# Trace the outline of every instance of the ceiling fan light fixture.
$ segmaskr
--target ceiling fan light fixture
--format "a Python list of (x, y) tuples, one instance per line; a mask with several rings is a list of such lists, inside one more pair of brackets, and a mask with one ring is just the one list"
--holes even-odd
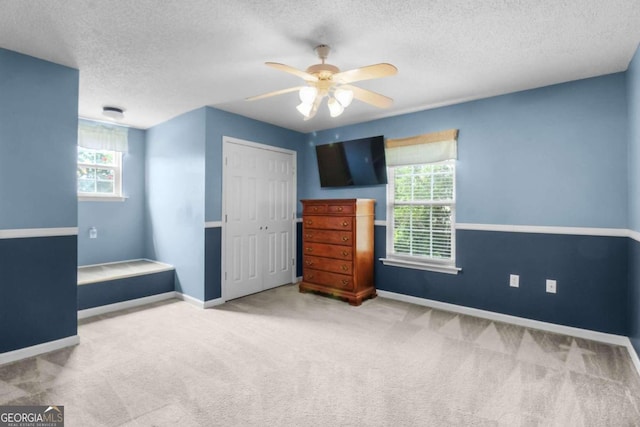
[(338, 101), (344, 108), (348, 107), (351, 103), (353, 99), (353, 91), (349, 90), (350, 89), (337, 88), (334, 93), (335, 97)]
[(344, 108), (339, 101), (335, 98), (334, 97), (330, 97), (327, 103), (331, 117), (337, 117), (341, 115), (344, 111)]
[(313, 106), (313, 100), (311, 103), (302, 102), (295, 108), (305, 117), (309, 117)]
[(318, 91), (316, 87), (310, 86), (305, 86), (300, 89), (299, 94), (300, 99), (303, 103), (312, 105), (318, 93)]

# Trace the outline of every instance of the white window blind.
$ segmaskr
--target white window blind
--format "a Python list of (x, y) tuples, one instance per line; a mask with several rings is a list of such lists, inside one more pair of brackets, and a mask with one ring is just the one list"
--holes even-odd
[(80, 122), (78, 126), (78, 145), (81, 147), (98, 150), (114, 151), (124, 153), (128, 152), (128, 128), (116, 126), (109, 126), (96, 123), (90, 123)]
[(452, 226), (454, 195), (454, 178), (455, 166), (450, 160), (441, 163), (403, 166), (395, 167), (393, 173), (394, 191), (395, 199), (393, 205), (393, 254), (402, 255), (433, 258), (439, 260), (452, 260)]

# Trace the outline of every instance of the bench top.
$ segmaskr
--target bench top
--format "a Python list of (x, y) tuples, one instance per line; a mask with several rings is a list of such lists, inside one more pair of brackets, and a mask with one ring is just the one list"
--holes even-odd
[(82, 285), (119, 279), (174, 270), (172, 265), (145, 259), (125, 261), (85, 266), (78, 267), (78, 275), (77, 279), (78, 285)]

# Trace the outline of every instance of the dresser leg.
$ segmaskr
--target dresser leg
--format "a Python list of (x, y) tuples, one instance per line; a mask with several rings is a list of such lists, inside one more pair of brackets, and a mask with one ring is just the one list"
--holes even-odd
[(349, 304), (353, 306), (360, 306), (362, 303), (362, 298), (351, 298), (349, 299), (348, 300)]

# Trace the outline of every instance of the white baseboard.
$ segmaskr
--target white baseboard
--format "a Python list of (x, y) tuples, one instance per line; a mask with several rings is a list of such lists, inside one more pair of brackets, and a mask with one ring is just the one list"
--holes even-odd
[(91, 308), (78, 311), (78, 319), (84, 319), (95, 316), (126, 309), (149, 304), (169, 299), (176, 298), (176, 292), (172, 291), (164, 293), (140, 298)]
[(23, 359), (36, 356), (79, 344), (80, 340), (79, 335), (74, 335), (69, 337), (32, 346), (16, 350), (3, 353), (0, 353), (0, 365), (14, 362)]
[(437, 301), (380, 290), (377, 290), (377, 294), (381, 297), (415, 304), (457, 313), (483, 318), (490, 320), (513, 324), (524, 327), (546, 331), (616, 345), (627, 347), (631, 344), (626, 336), (605, 333), (573, 327), (561, 325), (514, 316)]
[(640, 375), (640, 359), (637, 352), (635, 350), (630, 340), (627, 337), (627, 349), (638, 374)]
[(198, 299), (182, 293), (177, 291), (175, 293), (175, 298), (187, 302), (200, 308), (204, 308), (204, 301)]
[(185, 294), (176, 291), (175, 298), (182, 300), (198, 307), (204, 309), (220, 305), (226, 302), (223, 298), (212, 299), (214, 300), (203, 301)]
[(217, 299), (208, 300), (203, 303), (203, 308), (209, 308), (221, 305), (225, 303), (225, 300), (221, 298), (217, 298)]

